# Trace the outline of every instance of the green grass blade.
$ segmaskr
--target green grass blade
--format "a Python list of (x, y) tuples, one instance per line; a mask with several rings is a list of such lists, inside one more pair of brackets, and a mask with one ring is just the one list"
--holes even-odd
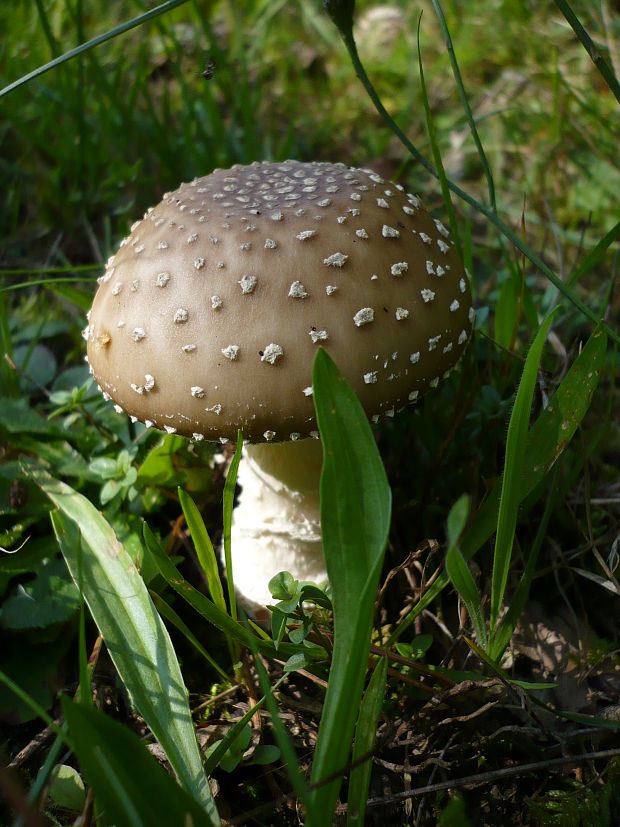
[(555, 0), (556, 4), (573, 30), (612, 93), (620, 104), (620, 84), (613, 71), (604, 58), (594, 43), (569, 4), (566, 0)]
[(194, 798), (178, 785), (150, 753), (140, 739), (129, 729), (93, 707), (87, 708), (64, 697), (62, 701), (62, 708), (82, 771), (106, 813), (106, 822), (135, 827), (151, 827), (156, 824), (171, 825), (191, 824), (195, 827), (211, 827), (216, 823)]
[[(549, 404), (541, 413), (528, 434), (523, 467), (523, 476), (520, 497), (522, 502), (543, 479), (559, 458), (571, 440), (589, 407), (603, 367), (607, 346), (607, 335), (603, 325), (599, 325), (592, 334), (556, 391)], [(461, 550), (466, 560), (470, 559), (492, 536), (496, 529), (501, 490), (501, 479), (493, 487), (461, 540)], [(386, 645), (389, 649), (447, 585), (449, 578), (445, 574), (440, 576), (390, 637)]]
[(418, 59), (422, 98), (424, 107), (429, 140), (442, 192), (443, 198), (448, 214), (450, 226), (456, 247), (462, 261), (463, 255), (463, 250), (458, 229), (458, 225), (442, 160), (434, 122), (428, 97), (422, 60), (420, 41), (420, 32), (422, 15), (420, 14), (417, 33)]
[(372, 751), (375, 743), (378, 722), (384, 698), (387, 674), (387, 658), (380, 659), (375, 668), (363, 697), (356, 729), (352, 757), (353, 767), (350, 773), (348, 791), (347, 827), (363, 827), (372, 767)]
[(187, 625), (165, 600), (156, 593), (148, 590), (159, 614), (176, 628), (201, 655), (218, 674), (225, 683), (229, 680), (229, 676), (209, 654)]
[(619, 220), (588, 254), (585, 258), (575, 269), (571, 274), (568, 280), (568, 285), (572, 287), (576, 283), (599, 263), (608, 248), (620, 238), (620, 222)]
[(242, 432), (238, 431), (235, 453), (229, 467), (225, 483), (223, 495), (223, 540), (226, 572), (230, 610), (231, 617), (235, 620), (237, 619), (237, 611), (234, 584), (231, 550), (231, 528), (234, 497), (238, 467), (241, 457), (243, 445)]
[(100, 35), (57, 57), (8, 85), (0, 90), (0, 98), (58, 66), (138, 26), (189, 1), (187, 0), (168, 0), (162, 4)]
[(554, 505), (559, 464), (556, 464), (549, 488), (549, 496), (523, 573), (507, 611), (501, 619), (494, 634), (492, 644), (488, 651), (489, 657), (498, 662), (509, 643), (527, 602), (539, 555)]
[(523, 482), (525, 466), (525, 452), (531, 412), (531, 406), (544, 345), (552, 319), (553, 310), (542, 323), (530, 348), (526, 360), (509, 423), (508, 430), (494, 554), (491, 590), (490, 621), (491, 639), (498, 620), (508, 575), (517, 521), (519, 505), (523, 497)]
[[(174, 564), (170, 560), (146, 523), (143, 527), (145, 542), (153, 561), (166, 581), (192, 608), (229, 638), (244, 646), (253, 647), (255, 636), (245, 627), (230, 617), (229, 613), (220, 611), (208, 597), (197, 590), (184, 579)], [(288, 643), (281, 643), (277, 651), (271, 639), (256, 638), (259, 651), (263, 654), (277, 658), (288, 657), (301, 651), (308, 652), (304, 647)], [(315, 654), (316, 659), (323, 659), (327, 656), (325, 651), (318, 649)]]
[[(205, 758), (205, 770), (209, 776), (216, 768), (224, 755), (256, 713), (259, 710), (265, 705), (267, 696), (263, 695), (255, 704), (251, 705), (247, 711), (229, 730), (226, 735), (212, 752)], [(288, 678), (288, 674), (284, 674), (276, 682), (272, 688), (272, 693)]]
[(465, 559), (457, 546), (451, 546), (447, 551), (445, 563), (446, 571), (451, 582), (465, 605), (473, 626), (479, 644), (485, 649), (487, 648), (487, 632), (481, 605), (481, 600), (475, 582)]
[(25, 471), (50, 498), (59, 511), (52, 513), (52, 522), (61, 550), (74, 581), (78, 581), (77, 558), (78, 536), (82, 538), (82, 581), (84, 598), (107, 646), (111, 658), (136, 707), (161, 745), (182, 785), (209, 813), (214, 824), (219, 821), (198, 748), (184, 684), (176, 656), (167, 631), (150, 598), (147, 589), (130, 556), (119, 542), (107, 521), (87, 499), (46, 472), (29, 466)]
[(490, 204), (493, 210), (496, 211), (496, 202), (494, 181), (488, 161), (475, 122), (461, 76), (453, 45), (452, 40), (442, 8), (438, 0), (432, 0), (432, 4), (438, 19), (443, 34), (451, 64), (454, 77), (461, 101), (480, 160), (487, 182)]
[(227, 610), (214, 549), (203, 519), (192, 498), (179, 487), (178, 492), (179, 499), (201, 567), (206, 577), (209, 590), (214, 603), (221, 611), (226, 612)]
[(458, 545), (459, 540), (465, 526), (469, 512), (469, 499), (468, 495), (463, 495), (452, 507), (448, 516), (447, 527), (448, 546), (445, 563), (446, 571), (451, 582), (465, 605), (475, 631), (476, 637), (482, 647), (486, 650), (487, 642), (487, 633), (480, 596), (473, 577)]
[(321, 477), (321, 523), (327, 571), (332, 590), (334, 617), (334, 647), (326, 697), (318, 735), (312, 772), (313, 791), (312, 796), (316, 826), (330, 824), (342, 778), (338, 775), (348, 763), (352, 738), (367, 665), (376, 590), (389, 531), (391, 510), (391, 492), (369, 423), (357, 398), (328, 355), (321, 348), (315, 357), (313, 373), (314, 402), (323, 446), (323, 465)]
[(257, 652), (256, 646), (253, 645), (254, 662), (262, 692), (265, 698), (265, 704), (270, 715), (274, 735), (281, 752), (282, 758), (287, 769), (287, 773), (296, 794), (304, 806), (306, 813), (305, 823), (309, 825), (330, 823), (315, 820), (315, 811), (314, 804), (305, 779), (300, 769), (296, 750), (279, 715), (278, 708), (266, 671)]

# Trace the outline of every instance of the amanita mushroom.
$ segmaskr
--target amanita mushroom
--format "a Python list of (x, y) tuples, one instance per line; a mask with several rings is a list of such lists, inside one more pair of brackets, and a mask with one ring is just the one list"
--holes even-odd
[(288, 570), (299, 580), (326, 580), (319, 523), (318, 481), (322, 459), (312, 398), (312, 366), (317, 347), (325, 347), (357, 394), (372, 421), (391, 416), (440, 382), (458, 361), (469, 339), (474, 316), (468, 279), (445, 227), (425, 210), (418, 198), (373, 172), (340, 164), (288, 162), (232, 167), (182, 185), (143, 216), (105, 267), (85, 331), (90, 369), (104, 394), (114, 401), (116, 408), (151, 426), (197, 439), (232, 440), (240, 428), (248, 444), (237, 477), (243, 489), (234, 515), (232, 545), (235, 589), (251, 605), (265, 605), (271, 598), (266, 584), (277, 571)]

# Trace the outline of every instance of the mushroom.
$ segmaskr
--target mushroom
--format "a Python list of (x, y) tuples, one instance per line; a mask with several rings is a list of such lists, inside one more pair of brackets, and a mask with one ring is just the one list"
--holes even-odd
[(242, 489), (233, 519), (232, 552), (236, 591), (249, 607), (263, 606), (271, 600), (267, 583), (276, 572), (288, 569), (297, 580), (326, 580), (321, 544), (318, 485), (322, 456), (312, 397), (312, 366), (317, 347), (325, 347), (355, 391), (372, 422), (391, 416), (439, 383), (457, 363), (470, 337), (474, 315), (468, 278), (446, 228), (426, 211), (418, 198), (373, 172), (332, 163), (287, 161), (231, 167), (181, 185), (135, 223), (116, 254), (108, 260), (84, 332), (90, 369), (103, 393), (121, 410), (148, 425), (194, 438), (228, 441), (240, 428), (247, 443), (237, 477)]

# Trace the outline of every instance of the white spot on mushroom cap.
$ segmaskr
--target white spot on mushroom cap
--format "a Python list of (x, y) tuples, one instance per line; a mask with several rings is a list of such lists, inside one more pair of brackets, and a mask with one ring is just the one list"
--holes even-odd
[(380, 197), (376, 199), (377, 206), (381, 208), (389, 208), (389, 202), (385, 200), (386, 199)]
[(336, 285), (326, 285), (325, 291), (328, 296), (331, 295), (339, 289)]
[(469, 322), (473, 324), (474, 321), (476, 316), (476, 312), (473, 306), (470, 306), (468, 313)]
[(438, 343), (441, 338), (441, 334), (429, 338), (428, 341), (428, 348), (429, 352), (434, 351)]
[(170, 279), (170, 274), (167, 272), (162, 272), (157, 275), (156, 280), (156, 286), (160, 288), (164, 288), (168, 283)]
[(458, 343), (459, 345), (463, 344), (467, 341), (468, 337), (467, 331), (463, 329), (460, 334), (458, 338)]
[(363, 377), (366, 384), (373, 384), (377, 382), (378, 371), (370, 371), (372, 372), (365, 373)]
[(198, 257), (200, 258), (196, 258), (193, 262), (193, 267), (194, 265), (195, 269), (200, 270), (204, 268), (206, 264), (205, 259), (201, 257)]
[(413, 353), (410, 356), (410, 361), (413, 365), (414, 364), (418, 363), (420, 359), (420, 352), (418, 351)]
[(392, 275), (397, 277), (402, 275), (403, 273), (408, 271), (409, 266), (407, 261), (403, 261), (401, 262), (397, 262), (392, 265), (390, 269)]
[(409, 316), (409, 309), (401, 307), (397, 307), (395, 313), (396, 320), (399, 321), (407, 319)]
[(355, 231), (357, 236), (360, 238), (364, 239), (368, 239), (369, 237), (368, 233), (367, 232), (364, 228), (360, 228)]
[(205, 392), (203, 388), (199, 386), (192, 386), (190, 389), (190, 393), (192, 397), (197, 398), (203, 398), (205, 394)]
[(459, 289), (461, 293), (465, 293), (467, 288), (467, 286), (466, 282), (464, 278), (459, 279)]
[(232, 361), (237, 360), (238, 356), (239, 349), (239, 345), (235, 344), (230, 345), (221, 349), (221, 353), (228, 359)]
[(449, 251), (450, 247), (446, 242), (441, 239), (437, 239), (437, 244), (441, 252), (445, 255)]
[(123, 282), (116, 282), (111, 291), (112, 295), (116, 296), (119, 295), (122, 290), (123, 286)]
[(196, 344), (184, 344), (181, 349), (185, 352), (188, 353), (195, 351), (197, 348)]
[(339, 268), (343, 267), (347, 260), (348, 260), (348, 256), (340, 252), (335, 252), (324, 259), (323, 263), (328, 266), (334, 266)]
[(419, 235), (424, 244), (430, 245), (432, 240), (429, 235), (423, 232), (420, 232)]
[(426, 260), (426, 270), (429, 275), (433, 275), (435, 273), (434, 268), (434, 264), (431, 260)]
[(145, 338), (146, 334), (144, 328), (140, 327), (136, 327), (131, 334), (133, 341), (138, 342)]
[(435, 299), (435, 292), (427, 288), (423, 288), (421, 291), (421, 295), (425, 304)]
[(252, 293), (256, 286), (257, 282), (257, 277), (253, 275), (245, 274), (238, 283), (239, 283), (242, 289), (242, 294), (247, 294)]
[(146, 392), (150, 392), (155, 386), (155, 380), (152, 375), (147, 373), (145, 376), (145, 383), (144, 388)]
[(455, 312), (459, 309), (460, 305), (459, 301), (455, 299), (456, 300), (453, 300), (449, 307), (450, 311), (451, 312)]
[(299, 281), (294, 281), (291, 285), (289, 289), (288, 296), (294, 298), (304, 299), (309, 295), (305, 288), (303, 284)]
[(273, 239), (267, 238), (264, 245), (265, 249), (275, 249), (277, 246), (277, 241)]
[(419, 394), (419, 390), (413, 390), (415, 391), (411, 391), (408, 395), (408, 400), (410, 401), (414, 401), (418, 398)]
[(314, 329), (309, 331), (309, 334), (313, 343), (316, 343), (320, 341), (325, 341), (329, 338), (326, 330), (316, 330)]
[(313, 388), (312, 386), (308, 386), (302, 390), (305, 396), (309, 396), (313, 395)]
[(169, 425), (164, 425), (164, 430), (169, 434), (173, 434), (177, 432), (177, 428)]
[(220, 296), (216, 294), (210, 297), (212, 309), (217, 310), (221, 309), (223, 305), (223, 301)]
[(264, 439), (267, 441), (273, 441), (276, 435), (276, 431), (272, 430), (266, 430), (263, 434)]
[(281, 345), (270, 343), (264, 349), (260, 359), (264, 362), (274, 365), (278, 359), (284, 355), (284, 351)]
[(435, 218), (434, 223), (437, 229), (445, 238), (449, 238), (450, 233), (448, 229), (444, 226), (440, 220)]
[(185, 323), (188, 319), (189, 314), (187, 308), (179, 308), (175, 311), (173, 319), (175, 323), (180, 324)]
[(399, 230), (384, 224), (382, 227), (382, 236), (385, 238), (399, 238), (400, 234)]
[(310, 229), (299, 232), (296, 236), (297, 239), (301, 241), (307, 240), (317, 235), (317, 230), (313, 229)]
[(356, 326), (359, 327), (374, 321), (374, 312), (373, 308), (369, 307), (362, 308), (354, 315), (353, 320)]

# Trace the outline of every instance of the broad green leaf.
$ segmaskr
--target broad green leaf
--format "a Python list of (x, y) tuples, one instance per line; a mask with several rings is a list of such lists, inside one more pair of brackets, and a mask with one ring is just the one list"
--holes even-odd
[(64, 764), (59, 764), (54, 767), (51, 776), (49, 794), (55, 804), (66, 809), (82, 812), (85, 800), (85, 793), (84, 784), (78, 772), (71, 766)]
[[(183, 787), (205, 808), (214, 825), (219, 821), (198, 748), (185, 688), (176, 656), (167, 631), (154, 607), (144, 583), (130, 557), (101, 513), (84, 497), (46, 472), (30, 466), (26, 471), (47, 494), (59, 510), (52, 515), (53, 526), (62, 552), (73, 579), (77, 583), (81, 572), (84, 598), (107, 646), (111, 658), (136, 707), (163, 748)], [(78, 573), (78, 547), (82, 550), (81, 569)]]
[(321, 523), (327, 572), (331, 586), (334, 617), (334, 647), (327, 692), (319, 730), (312, 772), (312, 782), (321, 784), (312, 791), (313, 812), (318, 825), (330, 824), (342, 779), (340, 775), (349, 761), (351, 743), (367, 666), (376, 590), (389, 531), (391, 510), (391, 493), (383, 465), (367, 418), (357, 398), (328, 355), (321, 348), (315, 358), (313, 373), (314, 402), (324, 451), (320, 486), (321, 496)]
[(29, 629), (46, 627), (56, 623), (63, 623), (74, 617), (79, 607), (79, 593), (74, 583), (70, 580), (63, 561), (59, 559), (42, 560), (35, 580), (23, 585), (18, 585), (15, 592), (3, 602), (0, 623), (3, 627), (13, 629)]
[(141, 485), (151, 485), (164, 486), (181, 485), (185, 483), (185, 473), (179, 472), (174, 463), (174, 453), (181, 449), (186, 442), (184, 438), (177, 435), (167, 434), (162, 439), (148, 454), (140, 466), (137, 479)]
[(347, 827), (363, 827), (372, 766), (372, 751), (375, 742), (378, 722), (384, 698), (387, 674), (387, 659), (382, 657), (377, 664), (364, 694), (356, 727), (352, 758), (353, 766), (349, 778), (347, 818)]
[(76, 755), (83, 772), (105, 812), (107, 822), (134, 827), (152, 827), (156, 825), (192, 825), (196, 827), (211, 827), (216, 823), (206, 810), (174, 780), (149, 752), (138, 736), (129, 729), (93, 707), (85, 707), (63, 696), (62, 707)]
[(525, 464), (524, 459), (530, 420), (532, 401), (544, 345), (553, 315), (553, 310), (542, 323), (528, 352), (508, 428), (507, 440), (494, 554), (491, 591), (490, 620), (490, 633), (492, 638), (496, 627), (507, 581), (520, 503), (522, 498)]
[(223, 612), (227, 611), (214, 549), (203, 519), (197, 507), (191, 497), (179, 487), (178, 492), (179, 498), (196, 552), (198, 559), (207, 579), (210, 594), (216, 606)]

